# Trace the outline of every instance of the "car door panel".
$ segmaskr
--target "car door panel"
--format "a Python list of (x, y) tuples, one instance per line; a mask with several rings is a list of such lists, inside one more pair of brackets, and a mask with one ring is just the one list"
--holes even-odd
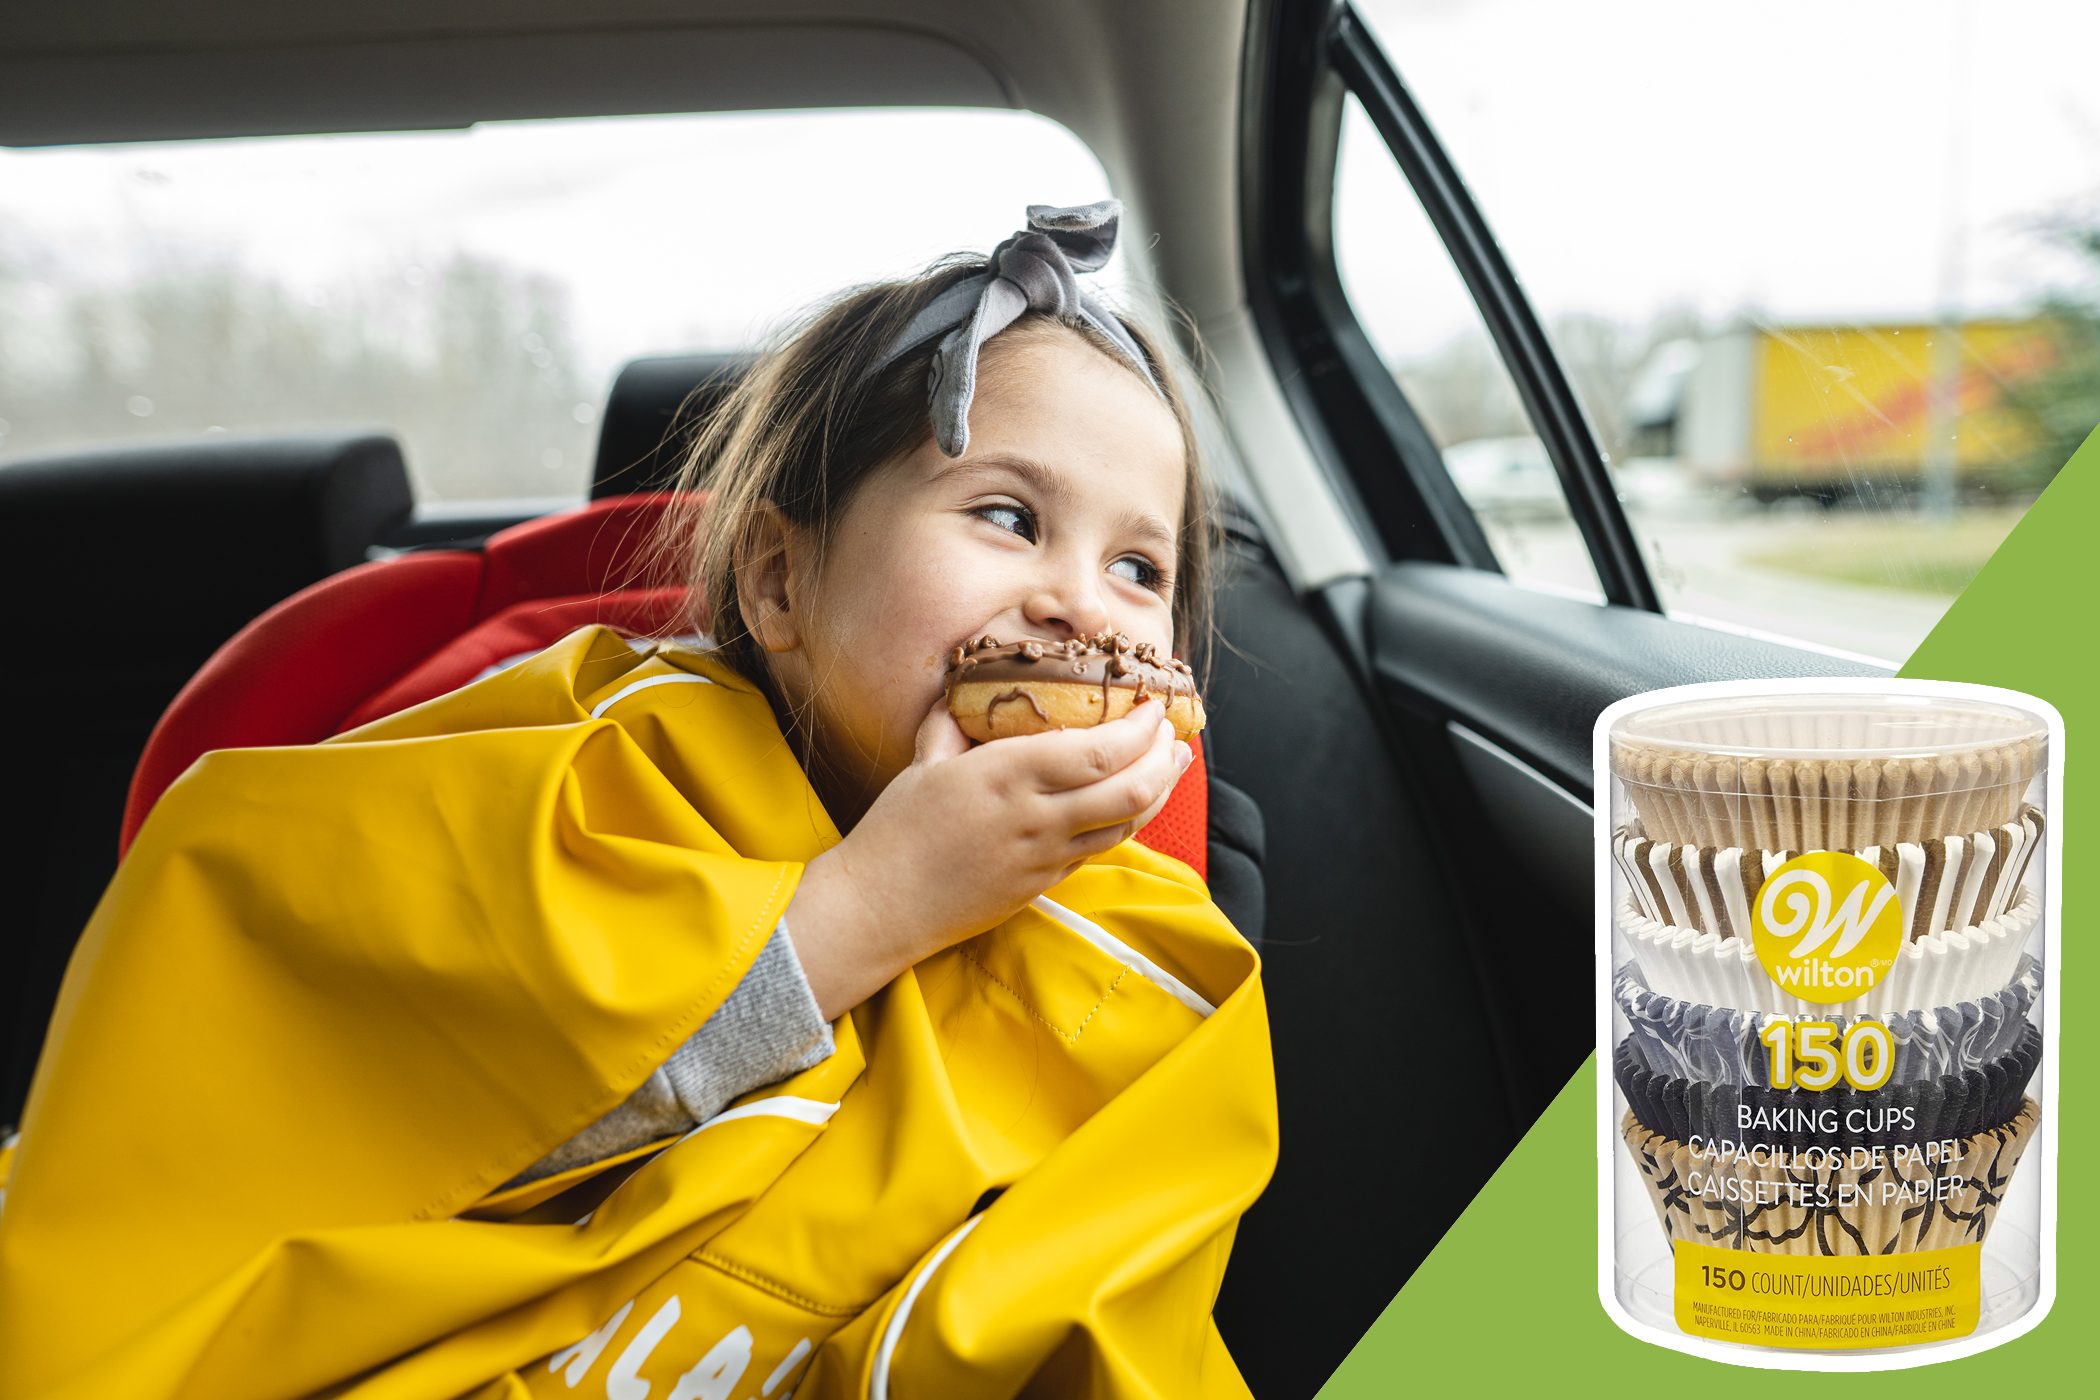
[(1385, 570), (1368, 591), (1366, 626), (1370, 663), (1383, 692), (1397, 704), (1428, 707), (1460, 721), (1527, 762), (1568, 792), (1586, 800), (1592, 788), (1591, 741), (1595, 718), (1610, 702), (1666, 685), (1750, 677), (1883, 674), (1865, 663), (1670, 619), (1661, 613), (1558, 596), (1514, 583), (1501, 574), (1428, 563), (1399, 563)]

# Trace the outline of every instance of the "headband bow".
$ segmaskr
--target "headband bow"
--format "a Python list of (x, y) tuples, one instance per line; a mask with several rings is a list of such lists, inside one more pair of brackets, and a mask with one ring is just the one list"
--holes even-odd
[(929, 387), (934, 436), (944, 455), (960, 457), (969, 442), (967, 417), (976, 386), (978, 357), (983, 343), (1031, 309), (1083, 322), (1105, 336), (1158, 393), (1164, 394), (1137, 345), (1115, 315), (1076, 282), (1077, 274), (1099, 271), (1113, 252), (1122, 206), (1117, 199), (1076, 207), (1028, 206), (1029, 227), (1001, 242), (990, 256), (990, 270), (957, 283), (920, 310), (866, 373), (869, 378), (936, 335), (944, 335), (932, 362)]

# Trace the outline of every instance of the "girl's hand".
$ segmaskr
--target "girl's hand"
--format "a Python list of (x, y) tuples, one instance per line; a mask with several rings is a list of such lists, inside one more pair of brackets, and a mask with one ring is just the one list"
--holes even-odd
[(1188, 744), (1175, 738), (1161, 703), (1150, 699), (1123, 718), (1094, 727), (1015, 737), (973, 747), (949, 715), (944, 696), (919, 729), (914, 762), (894, 779), (840, 844), (810, 862), (786, 912), (790, 936), (824, 1018), (835, 1019), (921, 959), (998, 924), (1097, 854), (1120, 843), (1156, 816), (1192, 757)]

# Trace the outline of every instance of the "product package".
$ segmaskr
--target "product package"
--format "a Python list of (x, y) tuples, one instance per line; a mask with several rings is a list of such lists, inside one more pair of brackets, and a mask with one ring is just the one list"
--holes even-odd
[(1645, 1339), (1741, 1364), (1861, 1370), (1921, 1364), (2001, 1342), (2039, 1322), (2053, 1293), (2050, 1085), (2055, 922), (2050, 890), (2062, 723), (2046, 703), (2010, 691), (1926, 682), (1817, 680), (1728, 683), (1655, 692), (1613, 705), (1598, 722), (1600, 1291), (1614, 1320)]

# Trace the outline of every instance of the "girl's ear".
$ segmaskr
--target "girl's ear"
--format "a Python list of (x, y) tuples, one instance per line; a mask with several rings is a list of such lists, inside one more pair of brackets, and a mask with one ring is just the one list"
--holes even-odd
[(760, 502), (747, 539), (745, 555), (736, 565), (738, 598), (745, 625), (763, 650), (773, 653), (790, 652), (800, 647), (800, 631), (793, 598), (800, 534), (773, 502)]

